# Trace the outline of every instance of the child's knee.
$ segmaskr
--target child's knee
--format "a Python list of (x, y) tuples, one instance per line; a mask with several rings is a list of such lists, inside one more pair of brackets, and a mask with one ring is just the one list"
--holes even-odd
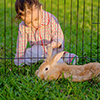
[(43, 51), (42, 47), (38, 45), (36, 45), (32, 46), (32, 47), (27, 49), (25, 53), (26, 64), (28, 65), (32, 63), (35, 63), (43, 58), (41, 58), (43, 55)]
[(26, 56), (31, 57), (38, 57), (36, 56), (42, 57), (43, 53), (43, 48), (39, 45), (33, 45), (32, 47), (27, 49), (25, 53)]

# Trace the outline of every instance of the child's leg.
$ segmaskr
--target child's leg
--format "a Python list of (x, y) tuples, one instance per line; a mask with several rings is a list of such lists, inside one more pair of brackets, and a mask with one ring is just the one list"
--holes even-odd
[(77, 64), (77, 63), (79, 60), (78, 56), (76, 54), (70, 53), (65, 51), (64, 55), (63, 56), (63, 61), (66, 63), (73, 65)]
[(42, 59), (43, 55), (43, 50), (42, 46), (38, 45), (33, 45), (32, 47), (27, 49), (25, 53), (25, 62), (23, 62), (27, 65), (32, 65), (30, 64), (35, 63)]

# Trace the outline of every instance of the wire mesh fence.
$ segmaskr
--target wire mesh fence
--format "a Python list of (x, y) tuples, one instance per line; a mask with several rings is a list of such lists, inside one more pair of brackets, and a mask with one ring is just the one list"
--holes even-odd
[[(37, 22), (39, 27), (34, 30), (33, 29), (32, 27), (28, 27), (27, 23), (23, 24), (23, 22), (27, 22), (30, 13), (26, 8), (23, 10), (25, 18), (23, 20), (15, 19), (16, 14), (15, 9), (15, 0), (3, 0), (5, 1), (0, 1), (1, 5), (1, 12), (0, 10), (1, 15), (0, 19), (1, 23), (0, 42), (0, 66), (2, 70), (0, 70), (4, 73), (6, 73), (9, 68), (12, 69), (16, 66), (14, 62), (15, 59), (18, 59), (18, 64), (23, 59), (26, 63), (26, 59), (30, 59), (31, 63), (33, 59), (39, 60), (37, 59), (42, 59), (46, 57), (46, 53), (43, 57), (38, 55), (41, 53), (41, 47), (37, 46), (34, 50), (35, 51), (37, 56), (33, 57), (32, 55), (33, 51), (31, 47), (34, 45), (42, 45), (42, 47), (45, 53), (45, 47), (44, 44), (49, 45), (47, 44), (52, 43), (54, 37), (56, 37), (57, 41), (57, 46), (61, 36), (60, 38), (59, 31), (60, 31), (59, 26), (60, 25), (64, 35), (64, 51), (78, 55), (79, 59), (79, 60), (78, 64), (82, 64), (90, 62), (96, 61), (100, 62), (100, 38), (99, 40), (100, 34), (100, 26), (99, 28), (100, 22), (100, 0), (80, 0), (69, 0), (71, 1), (63, 0), (54, 0), (56, 1), (51, 0), (47, 1), (48, 0), (40, 0), (38, 1), (42, 4), (42, 8), (44, 12), (45, 11), (49, 12), (49, 16), (48, 18), (45, 12), (41, 18), (45, 18), (40, 21), (45, 25), (39, 26), (40, 19), (39, 21), (39, 17), (36, 19), (34, 19), (35, 14), (36, 14), (41, 17), (41, 13), (39, 12), (37, 13), (31, 10), (31, 22), (33, 22), (33, 19), (38, 20)], [(58, 21), (56, 26), (54, 22), (52, 23), (48, 26), (48, 22), (46, 21), (51, 20), (56, 17)], [(26, 58), (25, 56), (26, 48), (31, 48), (30, 51), (32, 53), (26, 54), (31, 56), (31, 58), (27, 56)], [(22, 53), (25, 55), (15, 57), (16, 52), (21, 55)], [(30, 64), (31, 71), (32, 73), (33, 62), (32, 64)], [(18, 6), (20, 9), (20, 0), (18, 0)], [(33, 3), (34, 0), (30, 0), (30, 4)], [(52, 35), (52, 31), (54, 31), (56, 35)], [(19, 40), (17, 39), (22, 39), (21, 36), (25, 39), (21, 40), (17, 41)], [(20, 27), (24, 28), (20, 31)], [(23, 32), (25, 34), (24, 35), (21, 35)], [(41, 40), (43, 40), (44, 37), (45, 41), (42, 41)], [(18, 36), (20, 33), (20, 38)], [(32, 45), (31, 41), (32, 42), (34, 43)], [(25, 0), (28, 2), (29, 0)], [(50, 16), (50, 12), (52, 15)], [(40, 28), (43, 27), (42, 30)], [(49, 42), (46, 40), (50, 40)], [(30, 41), (31, 46), (29, 44)], [(38, 65), (39, 67), (39, 64), (35, 64)], [(22, 0), (23, 3), (24, 0)], [(57, 26), (56, 27), (56, 28), (53, 27)], [(41, 32), (42, 36), (40, 34)], [(46, 35), (49, 34), (49, 36)], [(26, 40), (26, 36), (27, 38), (27, 40)], [(40, 41), (42, 42), (36, 42)], [(17, 13), (20, 14), (22, 13)]]

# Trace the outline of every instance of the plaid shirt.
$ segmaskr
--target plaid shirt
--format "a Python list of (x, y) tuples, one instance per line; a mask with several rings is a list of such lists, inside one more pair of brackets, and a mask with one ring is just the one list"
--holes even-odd
[[(19, 24), (18, 36), (17, 41), (17, 45), (15, 58), (23, 58), (25, 54), (25, 51), (27, 46), (27, 42), (31, 43), (30, 44), (31, 47), (33, 45), (36, 44), (42, 45), (43, 48), (45, 48), (45, 46), (53, 41), (55, 42), (59, 41), (62, 45), (61, 47), (63, 51), (64, 45), (63, 40), (64, 42), (64, 36), (60, 26), (58, 22), (58, 21), (54, 15), (50, 14), (50, 13), (43, 10), (43, 13), (41, 25), (38, 29), (38, 30), (33, 31), (32, 28), (31, 28), (26, 25), (25, 24), (23, 21)], [(20, 61), (22, 60), (24, 59), (20, 59)], [(14, 61), (17, 62), (17, 60)]]

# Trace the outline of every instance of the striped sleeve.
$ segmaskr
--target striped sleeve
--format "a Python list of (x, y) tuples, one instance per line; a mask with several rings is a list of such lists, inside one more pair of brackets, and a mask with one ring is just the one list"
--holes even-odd
[[(17, 41), (17, 46), (16, 50), (15, 59), (14, 61), (17, 66), (18, 64), (18, 66), (24, 62), (24, 56), (27, 44), (27, 35), (24, 30), (21, 24), (19, 26), (18, 36)], [(19, 58), (20, 58), (20, 59), (19, 60)]]
[(55, 16), (52, 15), (52, 37), (53, 41), (57, 41), (55, 42), (59, 41), (62, 45), (63, 44), (64, 38), (64, 36), (62, 30), (58, 21)]

